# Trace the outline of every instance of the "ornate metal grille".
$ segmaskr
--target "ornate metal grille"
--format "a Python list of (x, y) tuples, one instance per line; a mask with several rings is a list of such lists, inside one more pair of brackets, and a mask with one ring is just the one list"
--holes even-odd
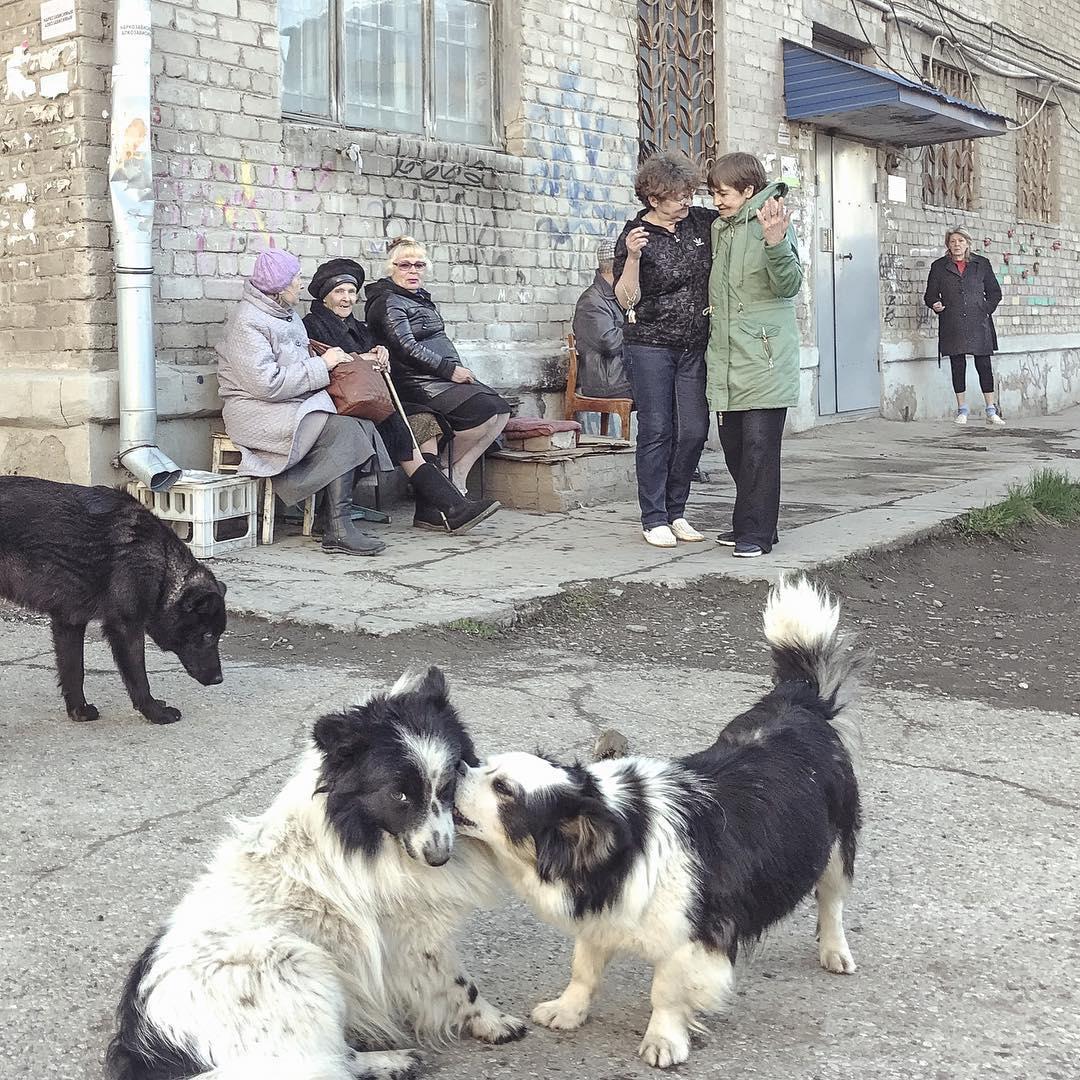
[(640, 123), (640, 155), (642, 159), (659, 150), (678, 148), (708, 169), (714, 157), (716, 140), (715, 117), (714, 51), (715, 37), (713, 0), (638, 0), (638, 56)]
[(1017, 132), (1018, 175), (1017, 188), (1018, 214), (1023, 220), (1049, 222), (1056, 220), (1057, 198), (1057, 187), (1056, 183), (1057, 165), (1054, 149), (1056, 144), (1056, 112), (1054, 106), (1048, 104), (1039, 111), (1041, 100), (1018, 94), (1017, 123), (1031, 122)]
[[(969, 210), (975, 209), (975, 146), (973, 140), (961, 140), (924, 147), (923, 186), (923, 201), (931, 205)], [(923, 64), (926, 76), (934, 86), (951, 97), (973, 103), (975, 95), (972, 77), (967, 72), (936, 61), (931, 65), (928, 58)]]

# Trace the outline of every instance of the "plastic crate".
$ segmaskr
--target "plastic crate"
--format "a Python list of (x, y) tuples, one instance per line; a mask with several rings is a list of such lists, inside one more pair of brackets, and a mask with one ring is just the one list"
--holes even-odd
[(136, 481), (128, 484), (127, 489), (138, 501), (170, 525), (198, 558), (210, 558), (231, 550), (255, 547), (257, 542), (258, 480), (253, 478), (191, 470), (184, 470), (179, 481), (166, 491), (151, 491), (144, 483)]

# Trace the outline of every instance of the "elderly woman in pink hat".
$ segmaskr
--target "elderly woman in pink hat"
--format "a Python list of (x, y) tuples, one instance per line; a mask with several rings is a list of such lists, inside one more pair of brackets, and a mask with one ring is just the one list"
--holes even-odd
[(295, 308), (301, 292), (300, 261), (280, 248), (268, 248), (258, 255), (251, 277), (245, 282), (242, 299), (229, 318), (222, 341), (217, 345), (222, 413), (228, 435), (242, 450), (241, 474), (274, 478), (274, 492), (287, 505), (296, 505), (325, 488), (326, 496), (323, 550), (358, 555), (376, 555), (386, 547), (383, 541), (357, 530), (350, 517), (354, 470), (391, 470), (395, 467), (372, 422), (338, 415), (326, 390), (332, 369), (350, 358), (341, 348), (331, 348), (322, 356), (311, 356), (307, 332)]

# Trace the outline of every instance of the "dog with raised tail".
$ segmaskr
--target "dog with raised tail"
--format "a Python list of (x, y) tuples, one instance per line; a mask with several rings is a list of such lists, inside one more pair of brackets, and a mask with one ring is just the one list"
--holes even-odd
[(768, 597), (763, 623), (776, 671), (774, 689), (725, 727), (710, 748), (674, 761), (634, 755), (580, 766), (520, 753), (501, 754), (467, 770), (457, 789), (455, 808), (458, 833), (487, 843), (512, 887), (542, 917), (576, 937), (570, 983), (559, 997), (535, 1007), (532, 1020), (555, 1029), (575, 1029), (584, 1022), (608, 961), (619, 952), (641, 956), (653, 965), (652, 1015), (638, 1053), (648, 1063), (665, 1069), (688, 1059), (691, 1031), (700, 1028), (698, 1014), (717, 1010), (729, 995), (738, 949), (752, 944), (816, 889), (820, 963), (828, 972), (849, 973), (856, 969), (842, 923), (843, 906), (852, 879), (861, 811), (853, 760), (857, 730), (840, 716), (866, 656), (848, 647), (838, 632), (839, 606), (806, 579), (781, 580)]
[(522, 1038), (527, 1027), (485, 1001), (457, 959), (454, 938), (465, 917), (494, 893), (499, 878), (487, 849), (474, 841), (454, 842), (453, 797), (461, 770), (477, 762), (473, 744), (450, 701), (445, 679), (437, 667), (420, 676), (408, 676), (349, 710), (320, 717), (297, 771), (264, 814), (239, 822), (134, 965), (121, 996), (117, 1031), (106, 1056), (109, 1080), (403, 1080), (417, 1076), (421, 1061), (409, 1043), (440, 1044), (462, 1033), (493, 1044)]

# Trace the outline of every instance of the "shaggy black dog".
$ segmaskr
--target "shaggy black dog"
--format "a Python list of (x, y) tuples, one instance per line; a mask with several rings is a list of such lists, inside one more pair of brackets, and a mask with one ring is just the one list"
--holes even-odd
[(169, 527), (127, 494), (104, 487), (85, 487), (28, 477), (0, 476), (0, 597), (50, 616), (61, 691), (71, 720), (97, 720), (98, 711), (84, 696), (84, 638), (88, 622), (100, 621), (133, 705), (154, 724), (179, 721), (180, 711), (152, 697), (145, 668), (144, 636), (147, 632), (160, 649), (175, 653), (189, 674), (205, 686), (222, 682), (218, 643), (226, 623), (224, 588)]

